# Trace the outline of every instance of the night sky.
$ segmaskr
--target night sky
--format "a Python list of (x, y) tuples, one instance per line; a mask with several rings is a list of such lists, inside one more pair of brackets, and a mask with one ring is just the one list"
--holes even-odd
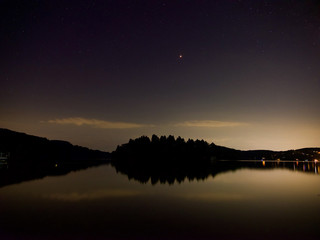
[(114, 151), (117, 145), (142, 135), (173, 135), (185, 138), (201, 139), (221, 145), (241, 149), (263, 149), (282, 150), (320, 146), (320, 2), (315, 0), (208, 0), (182, 1), (168, 0), (124, 1), (120, 0), (106, 1), (87, 1), (75, 0), (67, 1), (6, 0), (0, 2), (0, 127), (54, 139), (66, 140), (78, 145), (109, 151)]

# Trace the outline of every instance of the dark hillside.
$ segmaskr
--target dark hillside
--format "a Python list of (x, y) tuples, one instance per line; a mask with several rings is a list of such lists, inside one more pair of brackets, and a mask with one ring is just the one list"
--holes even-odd
[(71, 162), (75, 163), (99, 160), (104, 160), (108, 158), (109, 154), (101, 151), (93, 150), (83, 147), (73, 145), (65, 141), (53, 140), (49, 140), (45, 138), (28, 135), (24, 133), (15, 132), (7, 129), (0, 129), (0, 152), (9, 154), (8, 164), (12, 165), (29, 164), (45, 165), (66, 162)]

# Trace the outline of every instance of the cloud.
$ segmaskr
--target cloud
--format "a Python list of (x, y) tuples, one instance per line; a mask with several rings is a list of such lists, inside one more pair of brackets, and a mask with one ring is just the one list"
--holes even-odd
[(180, 123), (176, 124), (176, 126), (187, 127), (202, 127), (213, 128), (232, 127), (244, 126), (248, 124), (245, 123), (239, 122), (218, 121), (205, 120), (201, 121), (187, 121)]
[(67, 118), (50, 120), (49, 119), (48, 123), (64, 125), (70, 124), (73, 125), (81, 126), (85, 125), (90, 126), (97, 128), (108, 129), (122, 129), (135, 128), (148, 127), (152, 127), (152, 125), (146, 125), (133, 123), (123, 122), (114, 122), (101, 120), (95, 119), (88, 119), (79, 117), (76, 117), (72, 118)]
[[(84, 126), (82, 125), (91, 126), (96, 128), (107, 129), (123, 129), (136, 128), (151, 127), (155, 127), (155, 125), (140, 124), (127, 122), (117, 122), (107, 121), (96, 119), (90, 119), (79, 117), (73, 117), (69, 118), (56, 119), (47, 121), (47, 122), (52, 124), (69, 125)], [(200, 121), (196, 120), (194, 121), (187, 121), (174, 124), (174, 126), (183, 127), (200, 127), (213, 128), (234, 127), (249, 125), (247, 123), (239, 122), (218, 121), (206, 120)]]

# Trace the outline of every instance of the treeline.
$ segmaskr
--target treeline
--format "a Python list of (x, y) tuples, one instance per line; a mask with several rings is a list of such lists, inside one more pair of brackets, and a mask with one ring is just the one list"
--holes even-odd
[(263, 159), (272, 160), (307, 160), (311, 161), (317, 158), (320, 159), (320, 148), (307, 148), (295, 150), (281, 151), (259, 150), (253, 150), (243, 151), (216, 145), (213, 143), (209, 143), (203, 140), (195, 140), (189, 139), (186, 141), (182, 138), (180, 136), (176, 138), (172, 135), (159, 137), (156, 135), (152, 135), (151, 139), (146, 136), (142, 136), (133, 140), (131, 138), (128, 143), (118, 146), (116, 150), (112, 154), (113, 160), (136, 162), (134, 163), (142, 162), (146, 163), (155, 161), (161, 159), (162, 163), (167, 161), (172, 162), (211, 162), (217, 160), (259, 160)]
[(113, 158), (124, 160), (125, 159), (129, 159), (139, 161), (152, 161), (155, 159), (160, 159), (163, 161), (169, 160), (173, 160), (178, 161), (184, 159), (191, 159), (195, 158), (208, 159), (215, 145), (213, 143), (209, 144), (203, 140), (197, 140), (195, 141), (190, 139), (187, 141), (180, 137), (175, 138), (174, 136), (170, 135), (168, 137), (164, 136), (159, 137), (153, 134), (150, 140), (146, 135), (133, 140), (131, 138), (128, 143), (117, 147), (116, 151), (112, 153)]
[(209, 143), (203, 140), (198, 140), (188, 139), (187, 141), (179, 136), (176, 139), (173, 135), (159, 137), (156, 135), (152, 135), (151, 139), (145, 135), (135, 139), (130, 139), (128, 143), (118, 146), (116, 150), (112, 154), (113, 159), (119, 161), (128, 163), (133, 162), (136, 164), (142, 162), (146, 164), (161, 160), (161, 163), (170, 162), (171, 164), (178, 163), (187, 163), (191, 162), (200, 164), (201, 163), (211, 162), (217, 160), (229, 160), (252, 159), (259, 159), (263, 155), (270, 155), (271, 151), (242, 151), (216, 145), (213, 143)]

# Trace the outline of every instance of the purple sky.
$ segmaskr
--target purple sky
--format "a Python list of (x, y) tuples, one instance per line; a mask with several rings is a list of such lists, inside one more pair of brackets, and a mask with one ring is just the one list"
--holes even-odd
[(0, 112), (0, 127), (54, 139), (67, 140), (71, 143), (108, 151), (114, 150), (116, 146), (141, 135), (179, 135), (185, 138), (203, 139), (221, 145), (242, 149), (266, 149), (283, 150), (304, 147), (320, 146), (320, 1), (283, 0), (219, 1), (212, 0), (182, 1), (167, 0), (131, 1), (83, 1), (79, 0), (63, 1), (27, 1), (5, 0), (0, 2)]

